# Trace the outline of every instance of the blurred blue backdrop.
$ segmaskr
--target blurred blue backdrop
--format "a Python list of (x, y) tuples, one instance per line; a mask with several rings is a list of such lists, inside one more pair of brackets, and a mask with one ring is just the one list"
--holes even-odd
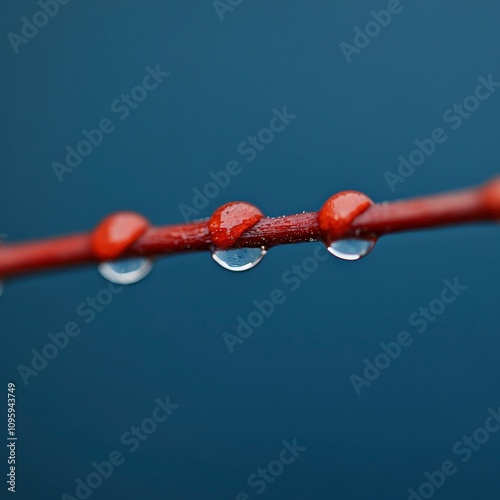
[[(359, 262), (322, 261), (292, 288), (283, 275), (312, 256), (317, 244), (274, 248), (252, 272), (230, 273), (217, 266), (207, 253), (160, 259), (147, 279), (120, 292), (88, 322), (76, 309), (109, 285), (94, 268), (86, 268), (35, 276), (7, 283), (1, 300), (2, 434), (6, 440), (7, 381), (17, 384), (17, 499), (85, 498), (100, 499), (384, 499), (428, 498), (497, 500), (500, 433), (474, 433), (500, 405), (500, 301), (498, 292), (500, 231), (492, 224), (385, 237), (369, 257)], [(427, 1), (329, 2), (325, 1), (219, 2), (46, 2), (47, 17), (36, 1), (5, 3), (0, 21), (2, 70), (1, 118), (3, 152), (0, 230), (9, 242), (90, 229), (107, 213), (124, 209), (141, 212), (157, 225), (183, 221), (181, 206), (193, 206), (194, 189), (205, 190), (212, 177), (234, 159), (240, 171), (195, 216), (206, 217), (224, 202), (243, 198), (272, 216), (318, 209), (329, 196), (342, 189), (359, 189), (378, 202), (481, 183), (499, 172), (500, 92), (494, 88), (472, 113), (454, 108), (476, 92), (479, 77), (500, 81), (498, 2)], [(235, 334), (239, 315), (245, 319), (275, 289), (281, 289), (286, 300), (230, 354), (222, 333)], [(448, 135), (413, 173), (390, 187), (385, 172), (398, 173), (399, 154), (405, 158), (438, 127)], [(401, 331), (407, 331), (414, 342), (356, 392), (353, 381)], [(40, 352), (72, 320), (82, 331), (41, 370), (22, 378), (20, 365), (31, 367), (33, 350)], [(445, 279), (468, 287), (419, 333), (409, 317), (441, 295)], [(244, 154), (240, 145), (268, 125), (274, 110), (296, 115), (260, 152)], [(68, 151), (104, 120), (109, 131), (75, 169), (60, 170)], [(122, 437), (133, 425), (150, 429), (157, 398), (167, 401), (180, 406), (135, 448)], [(90, 475), (91, 488), (77, 486), (116, 450), (123, 459), (108, 477)], [(279, 465), (284, 440), (302, 449), (292, 464)], [(457, 466), (454, 475), (426, 479), (448, 459)], [(147, 91), (132, 89), (143, 82), (149, 68), (170, 75), (146, 80)], [(474, 434), (469, 458), (456, 443)], [(2, 474), (7, 474), (7, 449), (0, 458)]]

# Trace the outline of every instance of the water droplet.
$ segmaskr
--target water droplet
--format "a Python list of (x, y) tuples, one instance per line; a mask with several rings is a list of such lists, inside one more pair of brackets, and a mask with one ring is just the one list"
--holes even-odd
[(0, 296), (2, 296), (4, 292), (5, 288), (4, 290), (3, 282), (0, 281)]
[(347, 260), (351, 261), (358, 260), (362, 258), (371, 252), (375, 245), (377, 239), (368, 239), (346, 238), (347, 239), (334, 240), (328, 247), (328, 251), (333, 255), (343, 260)]
[(266, 255), (267, 251), (264, 247), (259, 247), (255, 248), (241, 248), (226, 250), (212, 250), (212, 256), (215, 261), (224, 268), (231, 271), (244, 271), (255, 267), (262, 259)]
[(153, 260), (146, 258), (132, 258), (116, 261), (101, 263), (98, 267), (98, 271), (104, 278), (113, 283), (124, 285), (132, 284), (141, 280), (150, 273), (153, 267)]

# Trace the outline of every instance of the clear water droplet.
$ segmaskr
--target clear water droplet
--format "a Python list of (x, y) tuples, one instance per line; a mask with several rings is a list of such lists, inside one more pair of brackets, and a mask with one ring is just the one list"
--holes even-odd
[(351, 261), (358, 260), (362, 258), (371, 252), (375, 245), (377, 239), (369, 239), (347, 238), (345, 239), (335, 240), (327, 248), (331, 254), (343, 260), (347, 260)]
[(212, 258), (220, 265), (224, 268), (231, 271), (243, 271), (248, 270), (256, 266), (262, 259), (266, 255), (267, 251), (265, 247), (259, 247), (255, 248), (241, 248), (226, 250), (212, 250)]
[(153, 260), (148, 258), (132, 258), (116, 261), (101, 263), (98, 267), (98, 271), (104, 278), (113, 283), (124, 285), (132, 284), (141, 280), (150, 273), (153, 267)]

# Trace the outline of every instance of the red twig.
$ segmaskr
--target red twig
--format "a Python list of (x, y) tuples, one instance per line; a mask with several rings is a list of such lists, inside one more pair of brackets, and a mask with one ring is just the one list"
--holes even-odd
[(0, 277), (11, 277), (18, 274), (71, 265), (93, 263), (133, 256), (148, 256), (182, 252), (210, 250), (214, 248), (269, 247), (285, 244), (322, 240), (326, 242), (347, 237), (375, 237), (394, 232), (429, 228), (446, 225), (500, 220), (500, 177), (482, 186), (456, 192), (388, 203), (374, 204), (363, 194), (350, 191), (339, 193), (328, 200), (319, 212), (306, 213), (275, 218), (265, 218), (257, 208), (245, 203), (231, 203), (219, 208), (209, 220), (154, 228), (140, 215), (131, 213), (119, 213), (107, 218), (93, 232), (38, 241), (0, 245)]

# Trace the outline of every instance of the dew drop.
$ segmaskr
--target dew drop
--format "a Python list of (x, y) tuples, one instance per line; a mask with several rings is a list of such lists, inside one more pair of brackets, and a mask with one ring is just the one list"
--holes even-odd
[(377, 239), (369, 239), (347, 238), (333, 241), (327, 248), (331, 254), (338, 258), (351, 261), (358, 260), (369, 254), (373, 249)]
[(231, 271), (243, 271), (248, 270), (256, 266), (263, 258), (266, 255), (267, 251), (265, 247), (259, 247), (255, 248), (241, 248), (226, 250), (212, 250), (212, 258), (220, 265), (224, 268)]
[(113, 283), (117, 284), (126, 285), (135, 283), (141, 280), (150, 273), (153, 267), (153, 260), (146, 258), (132, 258), (102, 263), (98, 266), (98, 271), (104, 278)]

